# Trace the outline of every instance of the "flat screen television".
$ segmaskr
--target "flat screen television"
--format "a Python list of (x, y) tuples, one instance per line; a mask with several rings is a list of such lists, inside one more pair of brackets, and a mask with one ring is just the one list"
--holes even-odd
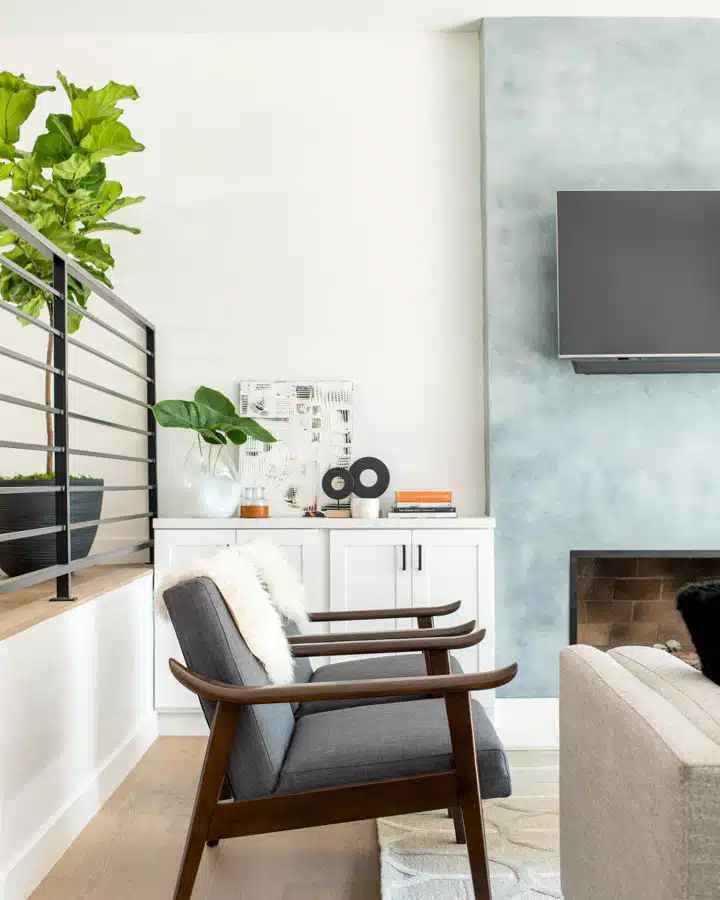
[[(560, 357), (575, 359), (627, 359), (720, 358), (720, 191), (560, 191), (557, 198), (558, 307), (558, 344)], [(678, 370), (703, 370), (691, 362)]]

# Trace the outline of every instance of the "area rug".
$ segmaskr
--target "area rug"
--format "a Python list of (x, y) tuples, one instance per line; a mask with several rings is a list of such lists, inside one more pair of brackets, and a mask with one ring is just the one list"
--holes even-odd
[[(484, 802), (485, 820), (493, 895), (493, 900), (544, 900), (562, 897), (560, 890), (558, 796), (514, 796), (508, 799)], [(456, 844), (452, 821), (444, 810), (382, 819), (377, 822), (381, 854), (382, 900), (472, 900), (473, 894), (466, 847)]]

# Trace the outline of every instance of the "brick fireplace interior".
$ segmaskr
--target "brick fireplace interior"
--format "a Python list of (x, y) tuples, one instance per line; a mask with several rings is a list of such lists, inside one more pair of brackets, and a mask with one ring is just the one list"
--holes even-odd
[(676, 592), (686, 583), (720, 578), (720, 557), (602, 556), (578, 555), (571, 562), (571, 572), (575, 579), (574, 594), (571, 598), (571, 641), (576, 626), (577, 642), (592, 645), (604, 650), (623, 645), (652, 645), (673, 640), (680, 642), (683, 656), (692, 656), (692, 642), (675, 605)]

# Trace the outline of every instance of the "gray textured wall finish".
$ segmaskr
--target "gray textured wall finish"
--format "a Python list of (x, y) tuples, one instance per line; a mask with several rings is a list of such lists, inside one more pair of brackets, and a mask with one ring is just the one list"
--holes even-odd
[(720, 375), (575, 376), (570, 363), (556, 359), (555, 194), (558, 189), (720, 189), (720, 22), (692, 20), (491, 19), (484, 22), (487, 358), (489, 411), (489, 490), (491, 511), (497, 518), (497, 615), (499, 664), (519, 660), (520, 676), (503, 692), (506, 697), (557, 696), (557, 652), (568, 640), (568, 556), (570, 549), (720, 549)]

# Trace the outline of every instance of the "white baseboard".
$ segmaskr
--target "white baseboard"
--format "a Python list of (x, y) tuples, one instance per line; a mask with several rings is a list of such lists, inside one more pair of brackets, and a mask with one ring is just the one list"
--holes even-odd
[(196, 710), (172, 710), (158, 711), (158, 730), (160, 736), (206, 736), (210, 733), (202, 710)]
[(137, 728), (105, 761), (29, 841), (18, 856), (10, 863), (0, 879), (3, 900), (26, 900), (32, 893), (93, 817), (129, 774), (156, 739), (158, 731), (157, 715), (153, 712)]
[(497, 731), (506, 749), (511, 750), (538, 749), (559, 749), (559, 702), (557, 698), (517, 699), (496, 698), (494, 705), (494, 715), (493, 720)]

